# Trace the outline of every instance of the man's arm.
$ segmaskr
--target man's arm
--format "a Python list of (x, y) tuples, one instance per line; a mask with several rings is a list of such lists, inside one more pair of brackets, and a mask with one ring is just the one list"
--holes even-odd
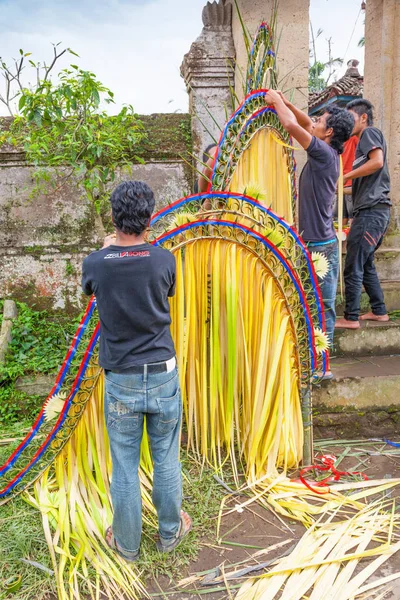
[(201, 174), (198, 179), (198, 189), (200, 193), (206, 192), (210, 181), (212, 176), (214, 161), (218, 148), (213, 149), (209, 159), (207, 160), (206, 165), (203, 169)]
[(269, 90), (265, 97), (265, 102), (274, 106), (280, 121), (282, 125), (290, 135), (294, 137), (299, 144), (305, 149), (309, 147), (313, 138), (311, 134), (302, 126), (298, 122), (293, 112), (287, 107), (279, 93), (273, 90)]
[(171, 283), (170, 288), (168, 293), (168, 297), (172, 297), (175, 295), (176, 287), (176, 261), (174, 255), (173, 257), (173, 263), (171, 269)]
[(208, 186), (211, 179), (213, 170), (214, 158), (209, 158), (198, 180), (198, 188), (200, 193), (203, 193), (207, 191)]
[(309, 115), (299, 109), (288, 100), (284, 96), (281, 92), (278, 92), (281, 97), (287, 108), (289, 108), (294, 115), (297, 121), (300, 126), (311, 134), (313, 122)]
[(384, 165), (384, 155), (382, 149), (376, 148), (370, 152), (368, 156), (369, 160), (361, 166), (351, 171), (344, 176), (344, 183), (350, 179), (354, 179), (370, 175), (381, 169)]
[(82, 289), (84, 294), (90, 296), (93, 294), (92, 284), (89, 276), (86, 262), (86, 258), (83, 262), (82, 269)]

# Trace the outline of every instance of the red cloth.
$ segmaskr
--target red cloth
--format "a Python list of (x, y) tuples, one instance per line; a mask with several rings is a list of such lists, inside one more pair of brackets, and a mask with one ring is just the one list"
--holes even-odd
[[(344, 145), (344, 151), (342, 155), (343, 171), (344, 175), (350, 172), (353, 168), (353, 164), (355, 156), (356, 148), (359, 140), (357, 136), (353, 135), (349, 139)], [(345, 183), (345, 187), (348, 187), (352, 185), (352, 181), (350, 180)]]

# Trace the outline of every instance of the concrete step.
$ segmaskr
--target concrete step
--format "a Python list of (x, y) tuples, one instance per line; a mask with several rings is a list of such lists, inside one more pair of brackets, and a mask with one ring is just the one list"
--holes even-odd
[[(381, 284), (384, 292), (386, 305), (388, 312), (400, 311), (400, 280), (389, 280), (381, 279)], [(370, 310), (368, 296), (364, 291), (361, 298), (361, 311), (366, 312)], [(336, 309), (338, 315), (342, 315), (344, 311), (344, 303), (338, 293), (336, 301)]]
[(314, 421), (315, 437), (347, 437), (351, 439), (362, 437), (387, 437), (400, 434), (400, 355), (396, 356), (366, 356), (355, 358), (340, 358), (332, 359), (331, 364), (334, 380), (330, 382), (324, 382), (319, 386), (314, 386), (313, 391)]
[(400, 354), (400, 319), (394, 319), (386, 323), (380, 323), (371, 321), (361, 322), (361, 327), (357, 330), (353, 330), (339, 329), (335, 330), (333, 356), (338, 357), (360, 357), (368, 355), (373, 356)]
[(381, 280), (400, 280), (400, 247), (380, 247), (375, 254), (375, 261), (378, 274)]

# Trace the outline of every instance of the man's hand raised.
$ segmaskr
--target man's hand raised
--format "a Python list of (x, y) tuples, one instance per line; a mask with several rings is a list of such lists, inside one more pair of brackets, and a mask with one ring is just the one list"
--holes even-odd
[(279, 103), (280, 101), (284, 102), (284, 99), (282, 93), (275, 90), (269, 89), (264, 98), (266, 104), (269, 105), (275, 105), (277, 101)]

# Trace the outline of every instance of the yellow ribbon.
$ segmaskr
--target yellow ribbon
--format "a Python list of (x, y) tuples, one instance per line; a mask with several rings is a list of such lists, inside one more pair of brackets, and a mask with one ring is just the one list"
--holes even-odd
[(275, 142), (284, 147), (289, 149), (296, 150), (301, 150), (301, 148), (300, 147), (296, 147), (289, 144), (287, 144), (277, 137), (271, 132), (271, 135)]

